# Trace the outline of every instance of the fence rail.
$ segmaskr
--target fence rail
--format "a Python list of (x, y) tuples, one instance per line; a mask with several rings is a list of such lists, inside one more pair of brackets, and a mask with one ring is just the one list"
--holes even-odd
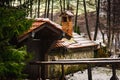
[[(117, 69), (116, 64), (120, 63), (120, 58), (91, 58), (89, 59), (64, 59), (52, 61), (38, 61), (30, 62), (30, 65), (38, 65), (40, 69), (41, 67), (41, 65), (61, 65), (62, 67), (61, 66), (62, 74), (62, 79), (60, 80), (65, 80), (64, 66), (67, 65), (71, 65), (75, 64), (79, 65), (81, 64), (85, 64), (89, 67), (87, 67), (88, 71), (88, 80), (92, 80), (91, 65), (94, 64), (98, 64), (105, 65), (106, 64), (107, 65), (108, 64), (112, 66), (112, 76), (110, 80), (119, 80), (116, 74), (116, 67)], [(43, 76), (40, 75), (40, 73), (41, 72), (39, 68), (39, 78), (37, 79), (41, 80), (39, 79)], [(42, 79), (44, 80), (46, 78)]]

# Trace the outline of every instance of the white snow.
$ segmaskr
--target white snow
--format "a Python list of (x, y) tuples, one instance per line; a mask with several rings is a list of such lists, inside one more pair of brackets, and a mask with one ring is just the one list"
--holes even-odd
[[(103, 67), (95, 67), (93, 68), (92, 69), (92, 80), (110, 80), (110, 79), (112, 76), (112, 69), (107, 68)], [(83, 70), (83, 74), (81, 71), (79, 71), (75, 73), (73, 73), (73, 77), (71, 74), (66, 76), (67, 80), (88, 80), (87, 70), (85, 70), (84, 72)], [(116, 70), (117, 77), (120, 79), (120, 70)]]

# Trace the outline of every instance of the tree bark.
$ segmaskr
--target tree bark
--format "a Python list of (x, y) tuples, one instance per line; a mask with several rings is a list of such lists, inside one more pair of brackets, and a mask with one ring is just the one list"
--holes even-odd
[(52, 6), (51, 15), (51, 19), (53, 22), (53, 10), (54, 0), (52, 0)]
[(68, 0), (67, 1), (67, 9), (68, 11), (70, 6), (68, 5), (70, 5), (70, 1)]
[(87, 12), (86, 9), (86, 2), (87, 1), (83, 0), (84, 11), (85, 15), (86, 27), (88, 36), (90, 40), (92, 40), (91, 37), (88, 24)]
[(47, 11), (47, 18), (49, 18), (49, 14), (50, 6), (50, 0), (48, 0)]
[(30, 0), (30, 16), (32, 19), (32, 6), (33, 2), (34, 1)]
[(45, 6), (44, 17), (45, 18), (47, 14), (47, 4), (48, 0), (45, 1)]
[(111, 39), (111, 16), (110, 18), (111, 12), (111, 0), (107, 0), (108, 4), (107, 19), (108, 31), (108, 46), (107, 44), (108, 48), (110, 47)]
[(38, 0), (38, 19), (40, 16), (40, 0)]
[(96, 24), (95, 29), (94, 40), (96, 40), (98, 31), (99, 23), (99, 14), (100, 4), (100, 0), (98, 0), (97, 4), (96, 5), (96, 12), (97, 10), (96, 19)]
[(63, 0), (63, 8), (65, 12), (65, 0)]
[(62, 1), (60, 0), (60, 4), (61, 12), (61, 14), (63, 9), (62, 8)]
[(77, 0), (76, 12), (75, 19), (75, 27), (74, 25), (75, 29), (74, 27), (76, 33), (77, 29), (77, 22), (78, 10), (79, 0)]

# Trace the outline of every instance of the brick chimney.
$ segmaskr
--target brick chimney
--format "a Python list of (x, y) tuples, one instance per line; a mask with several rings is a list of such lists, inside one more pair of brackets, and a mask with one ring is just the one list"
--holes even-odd
[(65, 11), (63, 12), (62, 12), (60, 16), (61, 16), (61, 18), (62, 30), (68, 35), (72, 37), (73, 29), (73, 22), (72, 21), (73, 13), (69, 11)]

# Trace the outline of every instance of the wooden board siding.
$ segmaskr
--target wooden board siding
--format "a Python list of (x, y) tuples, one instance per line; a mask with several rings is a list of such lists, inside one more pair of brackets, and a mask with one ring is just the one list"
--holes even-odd
[[(36, 19), (38, 20), (34, 23), (33, 24), (31, 28), (22, 35), (18, 37), (18, 43), (19, 41), (18, 45), (21, 46), (26, 45), (27, 47), (27, 51), (32, 54), (33, 54), (33, 58), (34, 57), (32, 61), (46, 61), (48, 60), (47, 56), (48, 58), (48, 54), (51, 49), (51, 47), (54, 43), (55, 42), (63, 37), (63, 32), (60, 25), (57, 24), (47, 19), (48, 20), (44, 19)], [(25, 69), (26, 72), (32, 80), (37, 80), (37, 78), (39, 73), (38, 72), (38, 67), (36, 66), (30, 66), (29, 63), (26, 67), (26, 71)], [(43, 75), (46, 74), (48, 70), (47, 69), (46, 67), (48, 67), (44, 65), (42, 66), (41, 75), (42, 79), (44, 80), (47, 75)], [(31, 34), (35, 33), (34, 34), (34, 35)]]

